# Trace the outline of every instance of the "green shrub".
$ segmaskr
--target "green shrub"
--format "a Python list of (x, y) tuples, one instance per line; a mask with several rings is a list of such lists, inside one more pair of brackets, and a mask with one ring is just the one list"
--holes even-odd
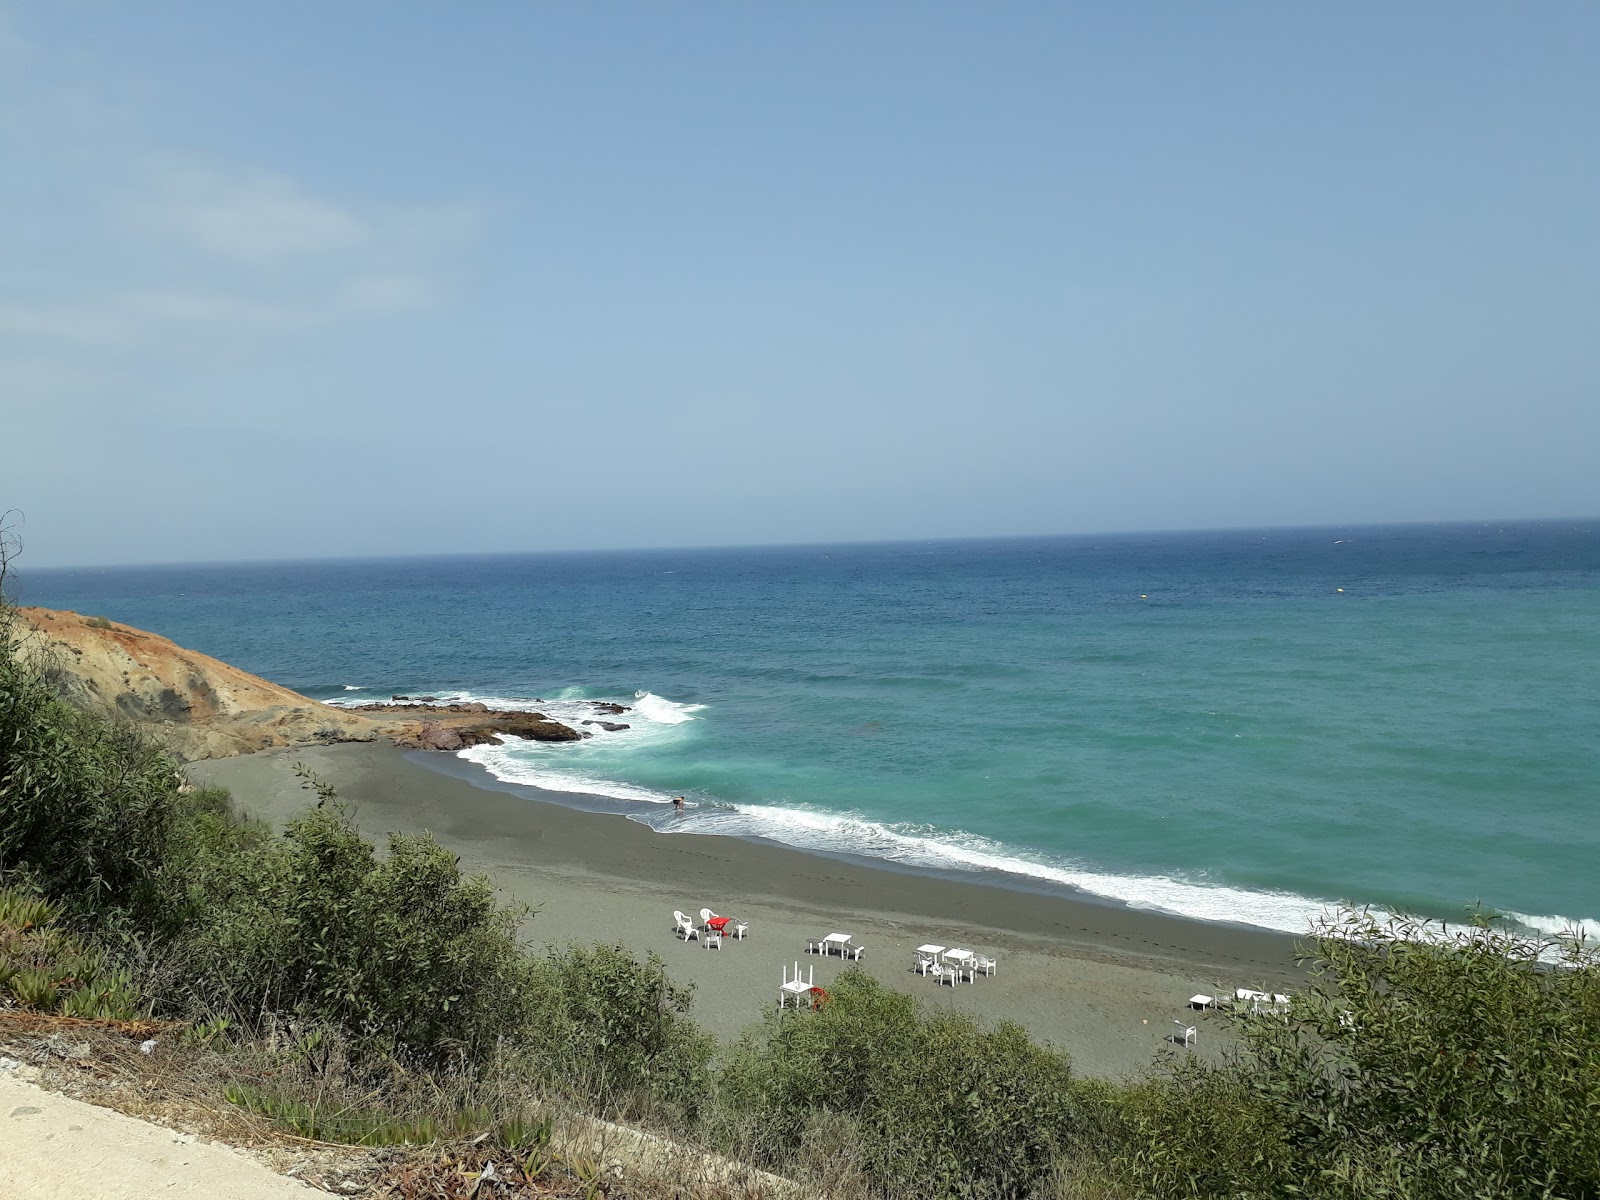
[(1453, 934), (1414, 920), (1381, 927), (1363, 914), (1347, 914), (1318, 932), (1314, 982), (1285, 1017), (1241, 1015), (1245, 1050), (1237, 1063), (1219, 1068), (1193, 1064), (1128, 1092), (1118, 1109), (1123, 1135), (1115, 1155), (1119, 1174), (1137, 1195), (1217, 1197), (1293, 1194), (1325, 1200), (1359, 1200), (1379, 1196), (1436, 1200), (1600, 1196), (1600, 957), (1570, 944), (1522, 938), (1485, 927)]
[(169, 855), (190, 813), (191, 802), (181, 791), (175, 762), (143, 734), (127, 724), (80, 712), (60, 699), (40, 671), (17, 654), (16, 618), (0, 599), (0, 877), (29, 881), (46, 897), (64, 905), (70, 917), (108, 929), (126, 924), (148, 929), (162, 922)]
[(1077, 1108), (1067, 1057), (1033, 1043), (1019, 1027), (1008, 1022), (988, 1029), (964, 1013), (925, 1011), (913, 997), (887, 989), (862, 971), (850, 968), (838, 977), (819, 1011), (776, 1014), (740, 1044), (724, 1072), (722, 1098), (733, 1123), (748, 1122), (741, 1134), (768, 1165), (783, 1167), (799, 1152), (817, 1113), (835, 1113), (851, 1118), (858, 1129), (858, 1164), (873, 1186), (894, 1195), (1024, 1196), (1046, 1174), (1054, 1157), (1072, 1138)]
[(534, 963), (530, 980), (531, 1015), (523, 1050), (530, 1067), (576, 1100), (624, 1115), (649, 1113), (680, 1122), (692, 1122), (711, 1087), (709, 1068), (715, 1041), (688, 1017), (694, 988), (671, 982), (662, 960), (652, 952), (643, 962), (621, 945), (573, 945), (551, 951)]
[(522, 1028), (527, 1010), (527, 955), (516, 934), (520, 913), (497, 905), (491, 883), (481, 875), (462, 876), (456, 858), (427, 836), (392, 835), (382, 857), (335, 804), (325, 804), (294, 819), (281, 839), (239, 833), (227, 850), (192, 864), (189, 904), (193, 917), (182, 946), (184, 1006), (195, 1013), (231, 1013), (249, 1023), (270, 1011), (333, 1027), (349, 1037), (357, 1055), (393, 1054), (420, 1065), (479, 1059)]
[(86, 618), (85, 623), (89, 627), (101, 630), (108, 630), (114, 628), (113, 624), (105, 617), (96, 615)]

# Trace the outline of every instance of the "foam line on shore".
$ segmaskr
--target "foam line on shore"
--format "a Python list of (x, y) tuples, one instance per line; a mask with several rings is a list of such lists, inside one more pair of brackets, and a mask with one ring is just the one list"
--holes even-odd
[[(609, 701), (574, 686), (545, 697), (511, 697), (460, 691), (430, 693), (441, 703), (481, 702), (494, 709), (535, 711), (592, 732), (592, 741), (553, 749), (526, 742), (476, 746), (458, 753), (502, 782), (558, 793), (650, 806), (624, 814), (664, 834), (707, 834), (764, 839), (800, 850), (875, 858), (907, 867), (975, 874), (1031, 885), (1047, 884), (1128, 906), (1206, 922), (1244, 925), (1298, 936), (1337, 910), (1340, 902), (1280, 891), (1255, 890), (1167, 876), (1105, 872), (1080, 862), (1040, 857), (968, 831), (879, 822), (861, 815), (808, 807), (696, 799), (685, 813), (671, 812), (672, 795), (648, 787), (584, 773), (582, 758), (585, 747), (634, 750), (673, 736), (707, 706), (677, 702), (643, 690), (635, 692), (629, 711), (617, 719), (631, 727), (617, 732), (583, 724), (596, 716), (595, 704)], [(1525, 933), (1541, 937), (1576, 935), (1592, 943), (1600, 943), (1600, 921), (1506, 911), (1502, 915)], [(400, 709), (415, 701), (391, 701)], [(1375, 909), (1380, 922), (1391, 915)], [(1446, 932), (1463, 928), (1451, 923)]]
[(1036, 860), (1002, 844), (966, 831), (892, 825), (861, 816), (808, 808), (699, 800), (681, 815), (670, 811), (672, 796), (636, 785), (594, 778), (552, 768), (544, 756), (530, 757), (525, 747), (514, 743), (502, 746), (482, 745), (458, 752), (458, 757), (478, 764), (502, 782), (554, 792), (645, 804), (651, 808), (625, 814), (663, 833), (763, 838), (796, 849), (876, 858), (910, 867), (1007, 877), (1031, 884), (1048, 883), (1127, 905), (1205, 921), (1241, 924), (1299, 935), (1330, 907), (1326, 902), (1285, 893), (1251, 891), (1152, 876), (1119, 875), (1094, 871), (1080, 864)]
[[(717, 835), (766, 839), (799, 850), (876, 858), (908, 867), (975, 874), (1032, 885), (1044, 883), (1126, 905), (1200, 921), (1244, 925), (1300, 936), (1336, 910), (1338, 902), (1277, 891), (1254, 890), (1154, 875), (1121, 874), (1094, 870), (1085, 864), (1041, 859), (968, 831), (892, 825), (857, 815), (808, 808), (699, 800), (681, 814), (670, 811), (671, 795), (636, 785), (589, 778), (549, 768), (544, 761), (527, 757), (520, 745), (473, 747), (457, 756), (476, 763), (502, 782), (577, 796), (590, 796), (651, 806), (624, 814), (662, 833)], [(1508, 912), (1504, 915), (1528, 934), (1551, 936), (1577, 930), (1583, 937), (1600, 942), (1600, 922)], [(1390, 914), (1374, 910), (1380, 922)]]

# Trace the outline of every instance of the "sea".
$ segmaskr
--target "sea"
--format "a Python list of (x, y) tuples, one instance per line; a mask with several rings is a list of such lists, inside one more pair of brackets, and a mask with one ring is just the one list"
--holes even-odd
[[(668, 836), (727, 834), (1037, 890), (1063, 889), (1110, 902), (1296, 933), (1339, 904), (1461, 922), (1478, 905), (1539, 934), (1575, 927), (1600, 935), (1600, 521), (1549, 521), (792, 546), (37, 570), (18, 562), (8, 590), (18, 602), (67, 608), (152, 630), (334, 706), (425, 695), (543, 712), (593, 735), (577, 744), (507, 743), (460, 754), (534, 802), (622, 812)], [(623, 715), (599, 713), (595, 701), (626, 705)]]

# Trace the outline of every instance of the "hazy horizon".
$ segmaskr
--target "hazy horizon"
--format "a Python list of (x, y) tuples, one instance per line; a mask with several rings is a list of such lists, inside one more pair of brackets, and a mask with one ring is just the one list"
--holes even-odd
[(884, 547), (947, 543), (956, 544), (1039, 540), (1173, 538), (1250, 533), (1301, 533), (1438, 528), (1570, 525), (1600, 522), (1600, 514), (1590, 516), (1478, 517), (1422, 521), (1346, 522), (1286, 525), (1266, 524), (1244, 526), (1064, 531), (1030, 531), (990, 534), (704, 544), (587, 546), (556, 549), (444, 550), (394, 554), (344, 554), (172, 561), (123, 561), (32, 564), (24, 536), (21, 552), (10, 561), (11, 573), (93, 570), (122, 570), (360, 562), (515, 557), (650, 554), (683, 554), (745, 551)]

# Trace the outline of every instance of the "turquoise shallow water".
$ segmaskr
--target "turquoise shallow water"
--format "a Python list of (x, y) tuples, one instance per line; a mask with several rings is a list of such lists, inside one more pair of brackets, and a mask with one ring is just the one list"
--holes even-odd
[[(1348, 900), (1454, 918), (1472, 901), (1521, 914), (1537, 929), (1599, 917), (1600, 538), (1593, 523), (1543, 523), (759, 549), (27, 572), (14, 581), (17, 599), (126, 620), (336, 704), (406, 694), (462, 695), (542, 709), (569, 720), (595, 719), (594, 698), (628, 703), (627, 729), (567, 747), (519, 744), (468, 752), (500, 778), (601, 798), (668, 833), (730, 832), (948, 870), (1000, 871), (1196, 916), (1298, 930), (1329, 901)], [(692, 799), (682, 816), (665, 803), (676, 792)]]

